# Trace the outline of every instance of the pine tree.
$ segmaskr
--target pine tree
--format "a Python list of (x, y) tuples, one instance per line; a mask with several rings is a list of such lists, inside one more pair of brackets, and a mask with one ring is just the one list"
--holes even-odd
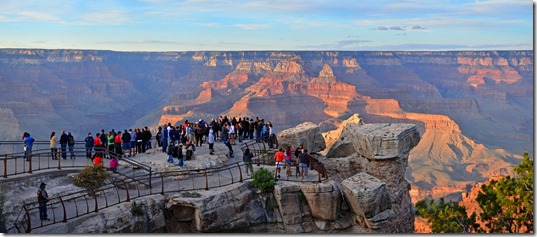
[(519, 233), (524, 232), (528, 233), (533, 232), (533, 160), (530, 159), (528, 153), (526, 152), (522, 161), (519, 165), (515, 166), (514, 170), (518, 177), (512, 177), (508, 176), (500, 179), (491, 181), (488, 185), (483, 185), (481, 190), (476, 199), (480, 207), (483, 211), (480, 215), (481, 220), (486, 223), (487, 230), (492, 233)]
[[(424, 200), (416, 202), (416, 215), (426, 218), (431, 228), (433, 233), (469, 233), (476, 232), (503, 233), (519, 233), (523, 232), (530, 233), (534, 232), (533, 223), (533, 185), (534, 181), (533, 172), (533, 161), (525, 151), (523, 161), (512, 169), (518, 174), (514, 177), (507, 176), (497, 180), (491, 180), (489, 184), (482, 185), (481, 189), (476, 198), (476, 200), (482, 210), (478, 217), (474, 212), (469, 217), (464, 206), (460, 206), (455, 202), (450, 202), (446, 203), (442, 197), (437, 203), (431, 199), (428, 203)], [(485, 225), (481, 227), (477, 222), (477, 219)]]
[(428, 204), (425, 200), (417, 201), (416, 206), (417, 211), (416, 215), (426, 218), (430, 226), (433, 233), (474, 233), (480, 231), (478, 222), (476, 224), (476, 214), (474, 213), (468, 217), (465, 206), (460, 206), (455, 202), (445, 202), (443, 198), (440, 198), (437, 204), (434, 199), (430, 199)]

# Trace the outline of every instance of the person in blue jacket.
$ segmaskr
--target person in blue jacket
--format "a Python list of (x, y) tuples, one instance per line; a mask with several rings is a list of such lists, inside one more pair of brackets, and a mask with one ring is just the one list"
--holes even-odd
[(24, 144), (25, 148), (25, 159), (26, 161), (30, 161), (30, 157), (33, 145), (33, 144), (35, 141), (35, 140), (29, 133), (25, 132), (23, 135)]

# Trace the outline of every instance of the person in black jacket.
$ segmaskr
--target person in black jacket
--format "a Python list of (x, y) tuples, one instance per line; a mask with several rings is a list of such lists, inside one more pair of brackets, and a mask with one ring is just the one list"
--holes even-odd
[(86, 158), (89, 159), (92, 157), (92, 152), (94, 145), (94, 137), (93, 139), (92, 134), (91, 131), (85, 139), (86, 154)]
[[(130, 152), (130, 144), (131, 136), (129, 132), (125, 129), (121, 136), (122, 146), (122, 150), (123, 154), (127, 155), (127, 152)], [(129, 154), (128, 157), (131, 157), (131, 154)]]
[(67, 156), (67, 149), (68, 137), (64, 130), (61, 131), (60, 142), (59, 140), (61, 147), (62, 159), (66, 160)]

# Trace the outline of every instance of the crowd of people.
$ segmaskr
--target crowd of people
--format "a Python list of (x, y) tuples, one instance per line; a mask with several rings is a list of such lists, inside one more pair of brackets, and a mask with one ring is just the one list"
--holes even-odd
[[(183, 166), (183, 159), (191, 160), (197, 146), (201, 147), (205, 142), (209, 147), (209, 154), (214, 156), (214, 142), (223, 142), (229, 150), (229, 157), (234, 158), (233, 146), (248, 139), (254, 139), (258, 142), (264, 141), (268, 143), (270, 148), (274, 147), (275, 132), (272, 123), (256, 117), (255, 119), (246, 117), (242, 118), (230, 117), (221, 115), (218, 119), (213, 118), (210, 122), (200, 119), (196, 122), (190, 122), (186, 120), (178, 125), (167, 124), (158, 127), (154, 136), (148, 127), (116, 131), (112, 129), (106, 133), (104, 129), (94, 135), (90, 132), (84, 139), (87, 159), (92, 159), (95, 165), (101, 165), (104, 154), (111, 152), (124, 157), (134, 157), (138, 154), (152, 148), (153, 139), (157, 140), (155, 145), (168, 155), (168, 162), (174, 163), (173, 159), (177, 157), (179, 166)], [(62, 130), (59, 138), (53, 130), (50, 136), (50, 148), (53, 160), (58, 160), (58, 143), (60, 148), (61, 159), (76, 159), (76, 154), (74, 149), (76, 141), (72, 133)], [(26, 131), (23, 136), (26, 160), (29, 161), (34, 139)]]
[[(284, 149), (280, 147), (274, 156), (276, 173), (277, 178), (281, 178), (280, 174), (283, 167), (284, 171), (285, 169), (288, 176), (292, 176), (292, 172), (291, 168), (295, 162), (297, 168), (295, 174), (303, 179), (308, 176), (308, 166), (311, 158), (306, 148), (305, 149), (301, 143), (296, 149), (294, 147), (288, 146)], [(294, 150), (294, 154), (295, 160), (293, 157), (292, 150)]]

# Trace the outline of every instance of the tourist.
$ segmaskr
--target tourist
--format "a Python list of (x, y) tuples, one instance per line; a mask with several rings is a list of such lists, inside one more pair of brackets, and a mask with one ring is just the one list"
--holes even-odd
[(123, 155), (122, 148), (122, 138), (121, 130), (120, 132), (119, 130), (114, 138), (114, 143), (115, 153), (118, 155)]
[(246, 173), (248, 176), (252, 176), (253, 174), (253, 169), (252, 162), (253, 154), (251, 153), (249, 148), (247, 147), (244, 152), (243, 155), (243, 161), (245, 164), (246, 169)]
[(190, 141), (187, 142), (187, 143), (185, 155), (186, 155), (186, 160), (192, 160), (194, 155), (195, 148), (194, 144)]
[(307, 168), (308, 164), (309, 156), (307, 153), (307, 149), (305, 149), (303, 148), (301, 153), (299, 155), (299, 162), (300, 172), (302, 179), (308, 175), (308, 170)]
[(102, 155), (105, 150), (104, 144), (101, 139), (102, 135), (99, 133), (97, 133), (94, 139), (94, 143), (95, 153), (100, 153), (101, 157)]
[(238, 122), (237, 120), (236, 129), (236, 133), (240, 144), (241, 142), (242, 144), (243, 136), (242, 119), (243, 118), (239, 118)]
[(180, 143), (177, 150), (178, 166), (183, 167), (184, 161), (183, 149), (183, 145), (181, 144)]
[(284, 159), (284, 154), (282, 148), (279, 148), (275, 155), (274, 154), (275, 161), (276, 165), (275, 163), (277, 178), (280, 178), (280, 175), (281, 167), (285, 164), (283, 163)]
[(162, 148), (162, 152), (166, 152), (168, 144), (168, 131), (165, 126), (164, 124), (162, 127), (161, 140)]
[(172, 147), (176, 144), (178, 143), (179, 138), (180, 134), (176, 127), (171, 127), (171, 129), (169, 133), (170, 141), (170, 142), (169, 146)]
[(253, 119), (251, 118), (250, 118), (248, 126), (249, 139), (252, 140), (253, 138), (255, 127), (255, 123)]
[(158, 127), (158, 130), (155, 136), (155, 140), (157, 141), (157, 145), (158, 147), (162, 147), (162, 138), (161, 140), (162, 134), (162, 127)]
[[(94, 167), (101, 166), (103, 165), (103, 162), (102, 155), (98, 153), (94, 153), (96, 154), (93, 157), (93, 161)], [(111, 159), (116, 157), (114, 156), (112, 156)]]
[(288, 176), (292, 176), (291, 173), (292, 160), (292, 156), (291, 147), (289, 146), (288, 145), (284, 151), (284, 156), (285, 168), (288, 175)]
[(209, 132), (208, 139), (207, 137), (207, 142), (209, 145), (209, 149), (210, 153), (208, 154), (213, 155), (214, 155), (214, 146), (215, 138), (213, 129), (210, 129)]
[(105, 129), (102, 129), (100, 135), (100, 141), (102, 142), (103, 152), (108, 152), (108, 149), (107, 136), (104, 130)]
[(58, 159), (57, 152), (57, 144), (58, 140), (56, 136), (54, 131), (53, 130), (50, 136), (50, 148), (51, 152), (52, 160), (56, 160)]
[(226, 123), (224, 123), (222, 129), (221, 135), (220, 136), (223, 142), (225, 142), (229, 140), (228, 137), (229, 139), (229, 131), (228, 124)]
[[(131, 136), (127, 129), (124, 129), (124, 131), (121, 136), (122, 151), (122, 155), (123, 153), (126, 157), (128, 152), (130, 152), (130, 148)], [(130, 153), (128, 156), (130, 157), (131, 155)]]
[(146, 126), (144, 127), (143, 138), (143, 149), (142, 147), (143, 152), (148, 151), (146, 150), (152, 149), (152, 143), (151, 145), (152, 139), (152, 135), (150, 129)]
[(175, 145), (170, 145), (167, 153), (168, 155), (168, 157), (167, 162), (170, 163), (174, 163), (173, 158), (176, 157), (177, 157), (177, 151), (178, 147), (176, 143)]
[(112, 153), (115, 152), (114, 144), (115, 136), (112, 131), (109, 131), (107, 139), (108, 147), (108, 152)]
[(75, 141), (74, 137), (71, 133), (70, 131), (67, 136), (68, 140), (68, 146), (70, 154), (70, 159), (74, 159), (76, 158), (75, 156), (74, 149)]
[(85, 139), (86, 157), (87, 159), (91, 159), (92, 155), (92, 151), (95, 144), (94, 141), (94, 137), (93, 139), (92, 134), (91, 131)]
[(109, 170), (113, 172), (117, 172), (118, 165), (118, 161), (116, 157), (114, 156), (112, 157), (111, 158), (109, 162)]
[(62, 159), (66, 160), (67, 156), (67, 149), (68, 137), (64, 130), (62, 130), (61, 133), (60, 139), (59, 143), (60, 142), (62, 157)]
[(196, 146), (200, 146), (201, 147), (203, 142), (202, 140), (204, 133), (204, 127), (202, 127), (202, 124), (199, 124), (203, 121), (200, 119), (198, 123), (196, 125), (195, 135), (196, 141)]
[(263, 126), (263, 122), (265, 121), (261, 120), (258, 120), (257, 116), (256, 119), (255, 131), (256, 135), (256, 141), (257, 143), (261, 142), (261, 135)]
[(135, 130), (136, 138), (136, 153), (142, 153), (143, 139), (142, 140), (143, 134), (143, 133), (141, 129), (140, 128), (136, 128)]
[(29, 133), (25, 132), (23, 135), (25, 154), (25, 159), (26, 161), (30, 161), (33, 144), (35, 141), (35, 140)]
[(299, 155), (302, 151), (303, 147), (303, 144), (301, 144), (296, 148), (295, 153), (295, 155), (294, 153), (296, 159), (298, 159)]
[(137, 137), (136, 128), (133, 132), (132, 128), (128, 130), (131, 137), (130, 142), (129, 149), (129, 155), (134, 157), (136, 155), (137, 143)]
[(274, 148), (274, 143), (276, 139), (276, 136), (274, 132), (273, 126), (269, 120), (267, 124), (268, 128), (268, 140), (269, 148)]
[(227, 139), (224, 143), (229, 150), (229, 157), (231, 158), (235, 157), (233, 155), (233, 152), (234, 154), (233, 149), (230, 143), (230, 139)]
[(44, 182), (42, 182), (37, 192), (37, 199), (39, 204), (39, 208), (40, 220), (49, 221), (51, 220), (48, 218), (47, 209), (47, 202), (49, 202), (49, 198), (47, 193), (45, 189), (46, 185)]
[(230, 144), (232, 145), (236, 145), (235, 138), (235, 125), (231, 124), (231, 126), (229, 126), (229, 134)]

